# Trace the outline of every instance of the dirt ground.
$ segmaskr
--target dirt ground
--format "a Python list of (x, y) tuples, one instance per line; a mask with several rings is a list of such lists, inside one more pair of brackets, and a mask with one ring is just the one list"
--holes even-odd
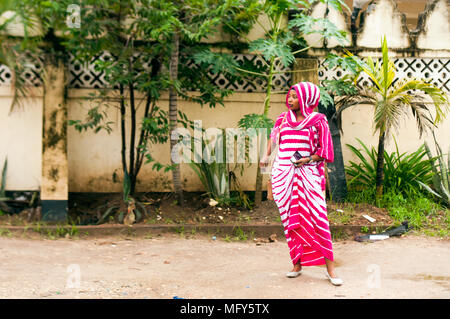
[[(233, 223), (267, 224), (279, 222), (279, 212), (274, 201), (264, 200), (258, 208), (250, 209), (236, 205), (231, 207), (209, 206), (209, 197), (205, 197), (203, 193), (185, 192), (185, 202), (182, 210), (175, 202), (175, 196), (171, 193), (142, 193), (137, 196), (138, 201), (146, 208), (146, 215), (137, 223), (156, 224), (194, 224), (203, 223), (214, 224)], [(331, 225), (385, 226), (395, 224), (386, 209), (378, 208), (368, 204), (336, 203), (328, 202), (328, 215)], [(77, 225), (96, 224), (109, 207), (118, 206), (121, 201), (121, 194), (81, 193), (71, 193), (69, 203), (69, 216)], [(368, 215), (377, 220), (372, 223), (361, 215)], [(116, 223), (118, 219), (112, 220), (105, 218), (105, 223)], [(20, 225), (20, 220), (15, 223)]]
[(338, 273), (344, 281), (344, 286), (334, 287), (325, 278), (325, 267), (304, 267), (303, 275), (294, 279), (285, 278), (285, 272), (291, 269), (287, 246), (284, 240), (258, 245), (251, 241), (230, 242), (199, 234), (187, 239), (175, 234), (165, 234), (154, 238), (126, 240), (112, 237), (97, 239), (65, 239), (53, 240), (12, 238), (0, 237), (0, 298), (170, 298), (250, 298), (450, 298), (450, 241), (409, 234), (405, 236), (372, 243), (361, 243), (353, 241), (334, 242), (334, 252)]

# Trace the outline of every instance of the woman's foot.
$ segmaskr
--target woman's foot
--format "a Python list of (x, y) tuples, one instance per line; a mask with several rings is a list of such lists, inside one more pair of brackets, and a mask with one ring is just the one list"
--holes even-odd
[(300, 263), (296, 263), (298, 264), (295, 264), (291, 272), (289, 272), (285, 275), (289, 278), (293, 278), (297, 277), (301, 274), (302, 270), (301, 272), (302, 267), (301, 267)]
[(332, 278), (337, 278), (337, 276), (333, 268), (333, 270), (328, 270), (327, 268), (327, 271), (328, 275)]
[(295, 264), (292, 270), (292, 272), (298, 272), (302, 270), (302, 267), (300, 263), (296, 263), (298, 264)]
[(339, 286), (343, 284), (343, 280), (338, 277), (333, 270), (331, 275), (331, 273), (327, 271), (326, 274), (327, 277), (332, 284), (336, 286)]

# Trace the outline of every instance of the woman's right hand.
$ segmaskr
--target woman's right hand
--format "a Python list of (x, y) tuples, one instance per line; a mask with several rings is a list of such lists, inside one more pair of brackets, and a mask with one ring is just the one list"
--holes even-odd
[(268, 166), (269, 162), (269, 157), (266, 155), (264, 155), (262, 159), (260, 161), (259, 166), (262, 168)]

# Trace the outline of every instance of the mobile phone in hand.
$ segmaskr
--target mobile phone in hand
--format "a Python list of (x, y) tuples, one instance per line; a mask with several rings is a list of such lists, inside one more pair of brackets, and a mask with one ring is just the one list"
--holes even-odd
[(302, 158), (302, 155), (297, 151), (295, 151), (295, 152), (291, 158), (290, 157), (290, 161), (294, 164), (296, 164), (294, 163)]

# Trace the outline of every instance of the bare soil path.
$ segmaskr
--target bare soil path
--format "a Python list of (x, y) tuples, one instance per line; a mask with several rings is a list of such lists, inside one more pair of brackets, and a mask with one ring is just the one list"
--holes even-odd
[[(387, 298), (450, 298), (450, 241), (435, 238), (411, 235), (372, 243), (360, 243), (353, 241), (342, 241), (334, 243), (337, 271), (345, 283), (340, 287), (334, 287), (325, 278), (325, 267), (305, 267), (302, 275), (294, 279), (285, 278), (285, 272), (292, 269), (285, 241), (257, 245), (251, 241), (241, 242), (228, 242), (221, 239), (214, 240), (206, 235), (199, 235), (186, 239), (174, 234), (166, 234), (156, 238), (127, 240), (115, 238), (42, 240), (0, 237), (0, 298), (171, 298), (175, 296), (183, 298)], [(80, 279), (78, 288), (76, 279)]]

